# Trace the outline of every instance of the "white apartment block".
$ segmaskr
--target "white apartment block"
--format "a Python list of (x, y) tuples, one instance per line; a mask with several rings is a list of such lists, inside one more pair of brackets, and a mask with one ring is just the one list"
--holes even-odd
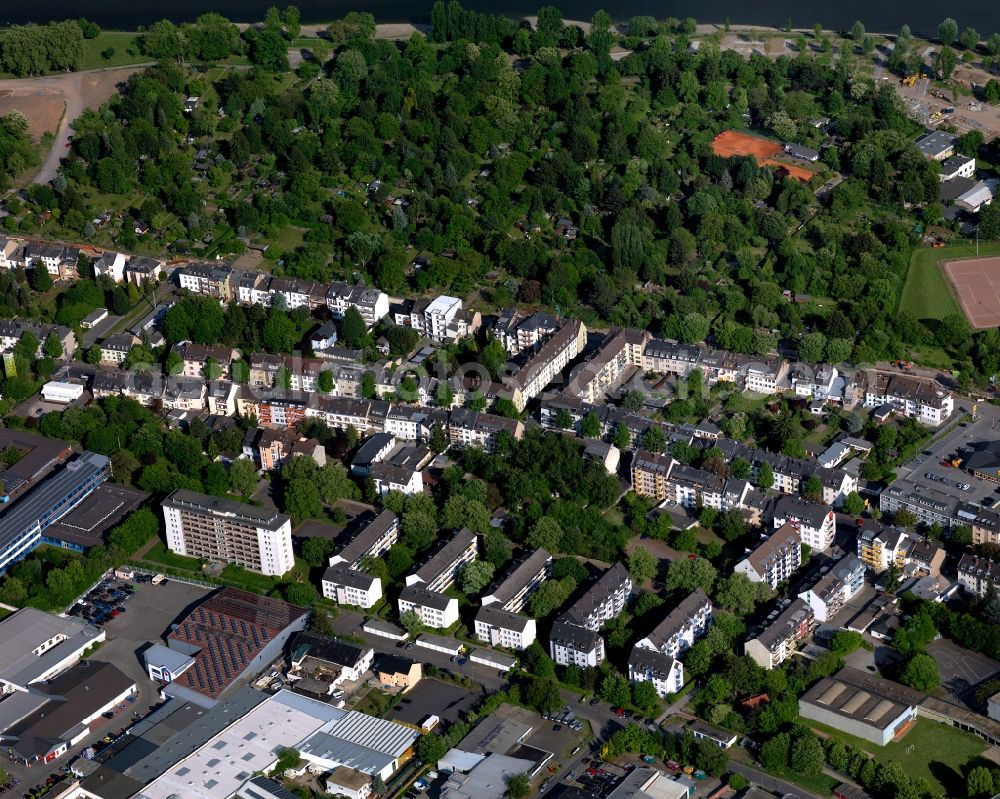
[(346, 605), (369, 609), (375, 605), (383, 596), (380, 578), (353, 569), (343, 564), (328, 567), (321, 580), (323, 596), (336, 602), (340, 605)]
[(520, 612), (524, 608), (532, 592), (548, 577), (552, 562), (552, 557), (546, 550), (539, 548), (516, 565), (509, 575), (491, 589), (489, 593), (482, 596), (481, 603), (483, 607), (495, 604), (505, 611), (512, 613)]
[(598, 632), (586, 629), (562, 618), (554, 621), (550, 635), (550, 655), (555, 663), (562, 666), (575, 665), (582, 668), (599, 666), (605, 659), (605, 648), (603, 639)]
[(783, 496), (777, 502), (774, 509), (773, 528), (778, 529), (789, 523), (799, 533), (802, 543), (810, 547), (811, 551), (826, 552), (833, 543), (836, 529), (836, 517), (831, 507), (790, 496)]
[(534, 619), (503, 610), (497, 606), (491, 605), (480, 609), (474, 621), (475, 633), (478, 639), (493, 646), (521, 651), (532, 644), (536, 639), (536, 623)]
[(376, 289), (370, 289), (362, 284), (351, 286), (338, 282), (330, 285), (326, 293), (326, 302), (334, 317), (342, 318), (349, 307), (355, 307), (369, 328), (389, 313), (389, 300), (388, 295)]
[(958, 580), (963, 590), (972, 595), (982, 597), (992, 590), (995, 592), (1000, 590), (1000, 563), (968, 553), (961, 558), (958, 568)]
[(506, 381), (512, 393), (511, 399), (518, 411), (523, 411), (527, 401), (539, 395), (566, 367), (575, 358), (582, 352), (586, 344), (587, 330), (583, 323), (575, 320), (569, 320), (563, 324), (519, 370)]
[(678, 659), (644, 647), (634, 646), (629, 656), (628, 665), (629, 680), (633, 683), (651, 682), (660, 698), (677, 693), (682, 689), (684, 682), (684, 673), (683, 664)]
[(792, 525), (786, 524), (758, 546), (754, 551), (736, 565), (735, 571), (744, 574), (753, 582), (763, 582), (773, 590), (782, 582), (788, 579), (801, 565), (801, 540), (798, 533)]
[(221, 564), (232, 563), (269, 576), (281, 576), (294, 567), (291, 537), (291, 521), (289, 517), (267, 508), (261, 508), (179, 488), (161, 502), (165, 523), (168, 549), (178, 554)]
[(378, 557), (384, 554), (398, 541), (400, 529), (399, 517), (391, 511), (383, 510), (371, 521), (364, 526), (341, 550), (330, 557), (328, 563), (331, 567), (344, 564), (353, 569), (357, 569), (366, 557)]
[(406, 586), (419, 585), (430, 591), (439, 592), (444, 591), (453, 584), (461, 568), (474, 560), (478, 552), (478, 536), (467, 528), (458, 531), (441, 547), (416, 571), (406, 576), (405, 581)]
[(458, 603), (457, 599), (436, 591), (430, 590), (421, 585), (406, 585), (400, 594), (397, 606), (400, 615), (412, 611), (419, 617), (422, 624), (426, 626), (441, 629), (447, 628), (459, 621)]
[(748, 639), (745, 644), (745, 654), (749, 656), (759, 665), (767, 671), (777, 667), (790, 657), (796, 649), (798, 642), (806, 638), (811, 632), (816, 618), (813, 609), (800, 597), (794, 601), (775, 619), (757, 635)]

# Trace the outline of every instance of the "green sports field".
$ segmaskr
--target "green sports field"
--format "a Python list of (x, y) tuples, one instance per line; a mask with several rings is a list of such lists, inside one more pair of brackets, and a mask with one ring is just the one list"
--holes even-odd
[[(907, 277), (901, 296), (899, 310), (908, 311), (918, 319), (941, 319), (949, 315), (962, 313), (951, 285), (940, 266), (942, 262), (977, 256), (974, 242), (937, 249), (923, 248), (915, 250), (912, 256)], [(984, 257), (1000, 255), (1000, 244), (980, 244), (979, 255)]]

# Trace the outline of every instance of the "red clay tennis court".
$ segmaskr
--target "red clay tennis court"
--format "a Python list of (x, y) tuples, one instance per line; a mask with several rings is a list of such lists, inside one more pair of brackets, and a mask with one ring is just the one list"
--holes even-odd
[(1000, 257), (990, 257), (947, 261), (942, 266), (954, 287), (961, 306), (973, 328), (980, 329), (1000, 326)]
[(759, 166), (769, 166), (785, 170), (789, 175), (806, 183), (812, 178), (814, 173), (800, 166), (777, 160), (773, 157), (784, 153), (781, 143), (763, 137), (736, 130), (728, 130), (719, 134), (713, 139), (712, 148), (715, 154), (726, 158), (736, 156), (753, 156)]

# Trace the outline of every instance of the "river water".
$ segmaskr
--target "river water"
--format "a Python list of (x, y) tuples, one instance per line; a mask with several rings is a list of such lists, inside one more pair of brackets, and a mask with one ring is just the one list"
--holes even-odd
[[(818, 22), (831, 29), (847, 29), (859, 18), (869, 31), (896, 32), (904, 22), (917, 34), (933, 35), (944, 16), (955, 17), (961, 28), (972, 26), (985, 36), (1000, 29), (1000, 4), (995, 0), (959, 0), (958, 6), (927, 0), (880, 0), (843, 0), (821, 3), (792, 0), (631, 0), (565, 0), (551, 1), (567, 19), (588, 19), (602, 6), (618, 20), (637, 15), (683, 18), (692, 17), (702, 23), (739, 23), (782, 27), (789, 17), (796, 28), (809, 28)], [(86, 0), (1, 0), (0, 5), (0, 24), (39, 22), (84, 16), (107, 28), (130, 30), (165, 17), (179, 22), (191, 20), (204, 11), (217, 11), (236, 21), (259, 21), (269, 5), (285, 6), (286, 0)], [(370, 11), (379, 22), (426, 22), (430, 14), (431, 0), (415, 3), (398, 0), (366, 0), (362, 3), (345, 0), (296, 0), (304, 23), (333, 20), (352, 10)], [(515, 16), (532, 15), (547, 0), (462, 0), (465, 7)]]

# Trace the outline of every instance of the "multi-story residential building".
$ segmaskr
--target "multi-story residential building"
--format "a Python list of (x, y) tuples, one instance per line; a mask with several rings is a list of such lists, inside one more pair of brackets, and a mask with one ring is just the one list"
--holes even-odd
[(163, 274), (163, 264), (154, 258), (143, 256), (131, 256), (125, 266), (124, 278), (127, 283), (134, 283), (139, 286), (146, 282), (158, 281)]
[(338, 282), (330, 285), (326, 292), (326, 303), (335, 317), (342, 318), (349, 306), (357, 309), (367, 326), (371, 327), (389, 313), (389, 300), (386, 294), (376, 289), (370, 289), (362, 284), (351, 286)]
[(481, 598), (481, 604), (485, 607), (496, 604), (501, 609), (508, 612), (516, 613), (522, 610), (531, 594), (549, 575), (553, 558), (546, 550), (539, 548), (515, 565), (512, 571)]
[[(378, 496), (383, 497), (393, 491), (407, 495), (420, 494), (424, 492), (423, 473), (404, 452), (399, 454), (392, 459), (374, 464), (369, 474)], [(402, 463), (396, 463), (397, 456)]]
[(934, 380), (907, 375), (871, 370), (867, 374), (867, 384), (864, 403), (866, 407), (875, 408), (884, 405), (890, 405), (896, 413), (912, 418), (930, 426), (937, 426), (951, 416), (954, 408), (954, 401), (951, 393), (939, 387)]
[(269, 428), (251, 428), (244, 436), (242, 448), (243, 454), (262, 470), (270, 472), (278, 469), (292, 457), (301, 455), (312, 458), (320, 468), (327, 463), (325, 449), (318, 440), (302, 438), (294, 428), (275, 429)]
[(130, 333), (121, 333), (110, 336), (102, 341), (99, 345), (101, 352), (101, 362), (108, 364), (120, 364), (126, 360), (131, 349), (139, 343), (139, 339)]
[(268, 285), (268, 291), (272, 304), (276, 296), (280, 295), (285, 308), (289, 310), (300, 308), (312, 308), (319, 304), (325, 304), (325, 288), (313, 281), (290, 278), (272, 277)]
[(825, 364), (821, 364), (814, 367), (801, 367), (792, 374), (791, 383), (794, 393), (798, 396), (822, 400), (832, 399), (841, 400), (843, 396), (843, 381), (839, 381), (839, 373), (835, 366)]
[(770, 395), (784, 390), (788, 375), (789, 365), (785, 360), (754, 360), (745, 364), (743, 368), (745, 390), (757, 394)]
[(976, 545), (983, 544), (1000, 544), (1000, 515), (997, 511), (986, 509), (970, 503), (959, 505), (956, 511), (957, 523), (969, 525), (972, 531), (972, 543)]
[(106, 252), (93, 262), (94, 278), (106, 276), (116, 283), (121, 283), (124, 279), (126, 257), (124, 254), (115, 252)]
[(643, 361), (643, 352), (650, 338), (649, 332), (630, 329), (618, 329), (610, 332), (595, 355), (585, 363), (571, 377), (568, 388), (571, 395), (590, 403), (597, 403), (603, 400), (608, 392), (618, 387), (627, 370), (631, 367), (637, 369), (641, 368)]
[(744, 646), (745, 654), (752, 658), (758, 665), (767, 670), (775, 668), (785, 661), (795, 650), (798, 643), (810, 635), (815, 621), (814, 611), (803, 599), (797, 598), (782, 613), (755, 636), (748, 638)]
[(523, 437), (524, 427), (521, 421), (497, 415), (456, 408), (451, 411), (449, 423), (449, 437), (452, 444), (458, 446), (473, 446), (492, 453), (495, 449), (498, 437), (502, 434), (507, 434), (517, 441)]
[(836, 521), (834, 512), (830, 507), (787, 495), (779, 498), (774, 507), (773, 525), (776, 530), (786, 524), (791, 524), (798, 532), (804, 545), (809, 546), (812, 551), (826, 552), (833, 543), (836, 530)]
[(22, 246), (17, 240), (0, 237), (0, 269), (10, 270), (18, 266), (17, 261), (16, 253), (20, 252), (23, 258), (23, 250)]
[[(46, 531), (78, 505), (110, 476), (110, 460), (102, 454), (86, 451), (76, 459), (67, 463), (11, 504), (0, 517), (0, 574), (12, 564), (25, 557), (42, 543), (69, 547), (68, 543), (56, 538), (46, 537)], [(7, 485), (8, 493), (18, 486)], [(71, 548), (83, 550), (78, 544)]]
[(667, 499), (674, 485), (668, 480), (674, 461), (672, 456), (649, 452), (643, 449), (637, 449), (633, 456), (631, 466), (631, 482), (633, 490), (640, 495), (654, 498), (659, 501)]
[(76, 350), (76, 339), (72, 330), (67, 326), (41, 323), (23, 320), (15, 319), (11, 320), (0, 320), (0, 352), (5, 353), (11, 352), (16, 344), (28, 333), (34, 334), (39, 343), (35, 354), (40, 358), (44, 356), (44, 345), (49, 336), (54, 334), (61, 344), (63, 349), (61, 358), (67, 360), (72, 358)]
[(389, 510), (383, 510), (372, 520), (365, 525), (340, 551), (329, 558), (329, 565), (345, 564), (355, 569), (359, 568), (366, 557), (378, 557), (384, 554), (399, 540), (400, 522), (398, 515)]
[(541, 348), (518, 370), (504, 382), (511, 392), (511, 399), (517, 409), (521, 412), (528, 401), (541, 393), (567, 366), (576, 357), (581, 353), (586, 343), (587, 330), (584, 324), (576, 320), (568, 320), (542, 344)]
[(27, 268), (42, 266), (53, 279), (74, 280), (78, 277), (77, 266), (80, 250), (76, 248), (44, 242), (29, 242), (24, 249), (24, 256)]
[(412, 611), (417, 615), (423, 625), (441, 629), (447, 628), (456, 623), (459, 619), (457, 599), (427, 588), (423, 585), (412, 584), (404, 587), (399, 595), (398, 604), (398, 611), (400, 615)]
[(628, 660), (628, 668), (629, 678), (632, 683), (645, 682), (650, 682), (659, 696), (664, 697), (678, 693), (684, 685), (684, 678), (683, 664), (678, 659), (644, 647), (634, 646)]
[(474, 560), (478, 551), (478, 534), (464, 528), (457, 532), (442, 546), (416, 571), (406, 576), (404, 583), (408, 586), (419, 584), (431, 591), (444, 591), (453, 584), (461, 568)]
[(447, 411), (431, 409), (416, 406), (391, 404), (388, 408), (381, 424), (385, 432), (394, 436), (399, 440), (422, 442), (428, 440), (435, 424), (439, 424), (443, 427), (447, 427), (448, 419)]
[(906, 562), (906, 554), (911, 543), (910, 535), (901, 528), (887, 528), (869, 519), (857, 530), (857, 554), (866, 567), (877, 573), (881, 573), (893, 565), (901, 576)]
[(494, 337), (502, 344), (509, 355), (513, 356), (527, 350), (537, 349), (545, 339), (556, 332), (561, 326), (560, 320), (545, 312), (538, 312), (525, 316), (515, 309), (504, 309), (499, 315), (491, 330)]
[(821, 623), (827, 623), (844, 607), (846, 603), (860, 592), (865, 584), (865, 564), (856, 555), (847, 555), (839, 560), (828, 573), (819, 579), (813, 586), (798, 594), (798, 598), (807, 603), (813, 611), (816, 620)]
[(291, 537), (291, 521), (289, 517), (274, 510), (250, 505), (179, 488), (161, 502), (165, 523), (168, 548), (178, 554), (223, 564), (234, 563), (250, 570), (273, 576), (281, 576), (294, 566)]
[(932, 577), (939, 577), (946, 558), (946, 550), (928, 538), (912, 540), (905, 557), (905, 566), (904, 570), (907, 575), (918, 575)]
[(536, 620), (507, 611), (496, 605), (483, 606), (478, 612), (474, 622), (475, 633), (478, 639), (495, 647), (501, 647), (520, 651), (531, 645), (536, 640)]
[(607, 622), (617, 617), (624, 609), (632, 595), (633, 587), (632, 579), (627, 569), (619, 561), (610, 568), (563, 614), (563, 618), (590, 630), (597, 630)]
[(658, 625), (647, 635), (637, 641), (636, 646), (657, 651), (672, 657), (679, 656), (692, 646), (695, 640), (707, 632), (712, 622), (713, 614), (712, 604), (703, 589), (696, 589), (670, 611)]
[(171, 410), (192, 411), (199, 412), (205, 408), (206, 386), (204, 379), (179, 376), (168, 376), (164, 381), (164, 389), (162, 399), (164, 408)]
[(369, 609), (375, 605), (382, 597), (382, 586), (380, 578), (352, 568), (345, 564), (341, 563), (327, 568), (322, 577), (321, 583), (323, 596), (336, 602), (340, 605), (346, 605)]
[(550, 654), (555, 663), (565, 666), (574, 665), (584, 668), (589, 667), (597, 667), (605, 660), (604, 640), (598, 632), (587, 629), (563, 618), (559, 618), (553, 623), (550, 635)]
[(685, 377), (698, 366), (702, 358), (702, 350), (698, 346), (685, 344), (672, 340), (664, 340), (650, 339), (644, 348), (641, 365), (644, 371), (662, 374), (673, 374), (681, 377)]
[(550, 639), (550, 653), (554, 661), (560, 665), (596, 666), (604, 660), (604, 641), (597, 632), (604, 623), (614, 618), (622, 612), (632, 594), (633, 586), (631, 576), (621, 563), (616, 563), (567, 610), (554, 622)]
[(202, 295), (211, 297), (226, 301), (233, 299), (234, 293), (232, 282), (233, 274), (231, 267), (213, 264), (204, 263), (189, 265), (175, 271), (180, 288)]
[(744, 574), (753, 582), (763, 582), (773, 590), (782, 582), (788, 579), (801, 566), (801, 540), (798, 532), (791, 524), (787, 524), (776, 531), (745, 558), (736, 565), (735, 571)]
[(971, 553), (965, 553), (960, 561), (958, 568), (958, 581), (962, 588), (967, 592), (976, 596), (985, 596), (988, 592), (1000, 590), (1000, 564), (985, 557), (979, 557)]

